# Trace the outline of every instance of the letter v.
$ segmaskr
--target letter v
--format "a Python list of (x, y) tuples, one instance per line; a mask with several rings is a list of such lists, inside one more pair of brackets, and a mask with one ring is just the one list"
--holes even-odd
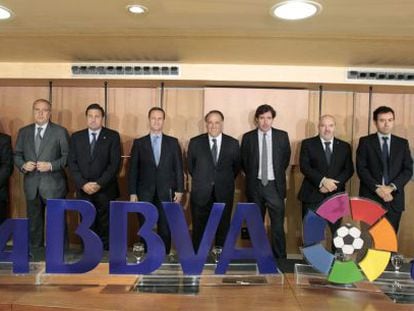
[(222, 215), (225, 207), (225, 203), (214, 203), (198, 250), (196, 255), (189, 233), (188, 226), (186, 222), (182, 208), (178, 203), (164, 202), (162, 204), (167, 218), (171, 233), (172, 239), (175, 245), (181, 266), (184, 274), (191, 275), (197, 275), (201, 274), (205, 263)]

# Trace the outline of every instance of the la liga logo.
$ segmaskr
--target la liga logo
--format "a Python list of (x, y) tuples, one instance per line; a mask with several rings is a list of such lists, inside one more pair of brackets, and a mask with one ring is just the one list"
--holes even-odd
[[(322, 203), (316, 212), (309, 211), (305, 216), (303, 225), (304, 245), (302, 251), (305, 258), (316, 270), (327, 276), (327, 280), (334, 283), (345, 284), (358, 282), (367, 279), (372, 282), (383, 273), (387, 266), (392, 252), (397, 252), (398, 244), (396, 234), (392, 226), (385, 217), (386, 211), (376, 202), (363, 198), (356, 197), (350, 198), (345, 192), (331, 197)], [(336, 256), (327, 250), (323, 245), (325, 241), (325, 229), (328, 223), (335, 224), (338, 220), (343, 220), (347, 223), (342, 225), (333, 233), (333, 244), (341, 256)]]

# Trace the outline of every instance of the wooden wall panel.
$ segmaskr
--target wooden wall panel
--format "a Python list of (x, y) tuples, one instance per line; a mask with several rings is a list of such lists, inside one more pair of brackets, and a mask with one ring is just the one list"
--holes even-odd
[(310, 94), (309, 98), (308, 117), (306, 127), (306, 138), (314, 136), (318, 134), (318, 130), (317, 127), (320, 115), (320, 106), (319, 108), (320, 102), (320, 92), (318, 91), (311, 91)]
[(351, 195), (357, 196), (359, 192), (359, 179), (356, 172), (356, 152), (360, 137), (368, 134), (369, 108), (369, 93), (355, 93), (354, 111), (353, 118), (353, 134), (351, 146), (353, 150), (353, 160), (355, 171), (350, 183)]
[(335, 136), (350, 143), (351, 143), (352, 139), (353, 129), (353, 92), (338, 92), (324, 91), (322, 98), (322, 106), (321, 115), (328, 114), (333, 115), (336, 120), (336, 127)]
[[(15, 87), (11, 86), (7, 87), (0, 86), (0, 131), (12, 136), (12, 144), (14, 149), (16, 142), (18, 130), (22, 127), (27, 125), (33, 122), (32, 107), (34, 100), (41, 98), (48, 98), (49, 94), (49, 89), (47, 85), (40, 87)], [(14, 169), (10, 182), (10, 198), (9, 213), (11, 217), (26, 217), (26, 205), (23, 187), (23, 175), (19, 173), (17, 169)]]
[(85, 111), (88, 105), (93, 103), (97, 103), (104, 107), (105, 93), (104, 86), (102, 83), (102, 87), (53, 87), (52, 98), (53, 109), (52, 118), (53, 122), (57, 123), (67, 128), (70, 134), (76, 131), (86, 128), (86, 124)]
[(191, 138), (204, 132), (205, 131), (204, 122), (204, 88), (166, 88), (164, 92), (164, 98), (163, 107), (166, 112), (165, 132), (173, 136), (178, 138), (184, 148), (187, 149), (188, 143)]
[(123, 148), (123, 155), (130, 155), (133, 139), (146, 135), (149, 132), (147, 115), (150, 108), (154, 106), (159, 106), (159, 90), (155, 88), (124, 88), (118, 87), (116, 88), (109, 88), (108, 93), (108, 111), (107, 126), (120, 132)]
[(182, 204), (185, 210), (186, 219), (188, 224), (192, 227), (191, 220), (191, 212), (189, 204), (189, 195), (191, 188), (191, 179), (186, 168), (186, 153), (189, 141), (192, 137), (196, 136), (204, 132), (203, 110), (204, 104), (204, 88), (167, 88), (164, 90), (163, 103), (163, 107), (166, 112), (166, 122), (164, 128), (165, 133), (178, 138), (182, 147), (185, 172), (185, 193)]

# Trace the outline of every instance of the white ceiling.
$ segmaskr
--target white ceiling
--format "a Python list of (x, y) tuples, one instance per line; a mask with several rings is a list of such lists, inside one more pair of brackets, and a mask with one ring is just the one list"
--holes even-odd
[(191, 63), (279, 64), (342, 66), (391, 66), (405, 68), (414, 65), (414, 0), (331, 0), (319, 1), (323, 6), (322, 12), (312, 19), (297, 21), (283, 21), (272, 18), (268, 11), (278, 1), (262, 0), (164, 0), (144, 0), (137, 2), (148, 7), (149, 13), (144, 16), (133, 16), (127, 13), (125, 6), (135, 2), (121, 0), (0, 0), (0, 4), (11, 9), (16, 14), (12, 20), (0, 22), (0, 62), (13, 62), (146, 61), (161, 61)]

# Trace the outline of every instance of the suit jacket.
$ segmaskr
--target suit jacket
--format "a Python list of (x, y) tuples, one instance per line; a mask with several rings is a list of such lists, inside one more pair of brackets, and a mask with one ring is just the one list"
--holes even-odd
[[(27, 199), (31, 200), (35, 198), (38, 192), (44, 198), (62, 198), (67, 194), (66, 176), (64, 170), (67, 163), (67, 159), (69, 148), (69, 136), (66, 129), (50, 121), (44, 133), (41, 143), (38, 156), (36, 156), (34, 139), (35, 135), (35, 124), (29, 125), (20, 129), (18, 135), (16, 145), (14, 160), (16, 166), (20, 171), (24, 173), (24, 190)], [(25, 172), (22, 168), (26, 161), (44, 161), (52, 163), (52, 171), (44, 172), (35, 171), (31, 172)]]
[(4, 201), (8, 200), (8, 192), (9, 178), (12, 172), (13, 168), (13, 157), (11, 145), (11, 139), (9, 135), (4, 134), (0, 133), (0, 201)]
[(163, 134), (162, 136), (160, 160), (158, 166), (156, 166), (152, 148), (150, 134), (138, 139), (135, 139), (132, 147), (128, 182), (129, 180), (129, 194), (137, 194), (140, 201), (152, 201), (156, 192), (160, 201), (172, 201), (175, 192), (184, 192), (184, 179), (182, 157), (181, 149), (177, 139), (173, 137)]
[[(303, 140), (301, 145), (300, 156), (300, 169), (304, 177), (301, 188), (298, 195), (299, 200), (308, 203), (318, 203), (322, 201), (326, 198), (336, 193), (345, 191), (345, 183), (352, 177), (354, 170), (352, 160), (351, 146), (346, 142), (334, 137), (330, 166), (327, 162), (324, 149), (319, 136), (320, 135)], [(319, 186), (323, 177), (331, 178), (339, 181), (336, 191), (325, 194), (319, 192)]]
[[(282, 199), (286, 197), (286, 170), (289, 164), (291, 153), (290, 143), (287, 132), (272, 128), (272, 143), (273, 165), (275, 180), (275, 186)], [(259, 153), (258, 128), (244, 134), (242, 139), (241, 150), (242, 166), (246, 176), (246, 193), (249, 201), (251, 201), (252, 195), (255, 188), (259, 170)]]
[(110, 129), (103, 127), (98, 137), (93, 155), (90, 155), (90, 144), (88, 128), (74, 133), (71, 138), (68, 161), (68, 165), (76, 185), (77, 193), (83, 193), (82, 187), (88, 182), (97, 182), (101, 187), (100, 192), (106, 193), (110, 199), (116, 199), (119, 195), (119, 190), (117, 178), (120, 166), (121, 158), (120, 138), (119, 133)]
[(189, 144), (187, 156), (188, 164), (188, 170), (192, 178), (191, 199), (202, 205), (206, 204), (210, 198), (214, 189), (215, 196), (218, 201), (225, 203), (233, 201), (235, 184), (235, 179), (240, 169), (240, 151), (238, 141), (232, 137), (222, 134), (222, 140), (220, 150), (217, 161), (217, 165), (214, 164), (213, 157), (211, 152), (208, 134), (202, 134), (191, 139)]
[(359, 195), (365, 197), (372, 199), (378, 202), (388, 208), (392, 208), (397, 211), (403, 211), (405, 208), (405, 198), (404, 187), (412, 177), (413, 171), (413, 164), (408, 142), (406, 139), (391, 134), (389, 166), (389, 182), (395, 184), (397, 190), (392, 193), (394, 200), (386, 204), (375, 192), (376, 186), (382, 184), (383, 172), (381, 153), (381, 148), (377, 133), (361, 137), (360, 139), (356, 155), (356, 166), (358, 175), (360, 179), (360, 184)]

